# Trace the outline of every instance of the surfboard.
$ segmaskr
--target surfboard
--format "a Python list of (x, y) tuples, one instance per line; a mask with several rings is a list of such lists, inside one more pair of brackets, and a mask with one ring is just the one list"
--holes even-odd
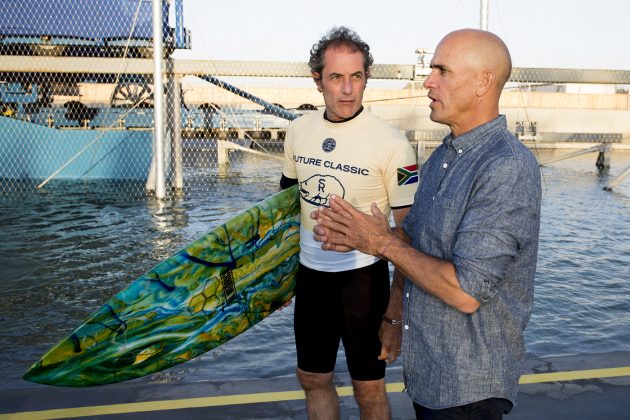
[(232, 218), (151, 269), (113, 297), (51, 349), (24, 374), (24, 379), (42, 384), (79, 387), (119, 382), (147, 375), (187, 361), (224, 343), (258, 323), (292, 297), (299, 260), (299, 197), (297, 185), (272, 196)]

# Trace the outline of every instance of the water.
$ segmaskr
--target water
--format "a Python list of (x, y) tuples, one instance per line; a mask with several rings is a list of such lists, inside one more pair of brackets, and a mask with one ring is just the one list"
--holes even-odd
[(536, 282), (534, 311), (526, 333), (527, 350), (538, 355), (556, 355), (601, 352), (630, 349), (630, 176), (612, 192), (603, 191), (604, 186), (630, 164), (630, 153), (616, 152), (609, 173), (599, 174), (594, 165), (595, 154), (559, 162), (543, 169), (544, 178), (540, 246)]
[[(115, 186), (98, 183), (55, 183), (45, 190), (16, 200), (0, 200), (0, 230), (3, 240), (0, 244), (0, 323), (0, 375), (3, 379), (0, 390), (33, 386), (21, 379), (21, 374), (49, 348), (105, 301), (139, 275), (218, 224), (276, 191), (280, 174), (279, 161), (253, 156), (244, 156), (234, 162), (228, 177), (209, 176), (197, 179), (199, 190), (192, 189), (188, 198), (159, 204), (153, 201), (122, 199)], [(630, 152), (614, 152), (610, 172), (599, 174), (595, 167), (595, 155), (590, 155), (556, 163), (544, 169), (542, 227), (534, 313), (526, 332), (527, 352), (541, 356), (630, 350), (630, 177), (613, 192), (602, 191), (603, 186), (630, 164)], [(289, 307), (272, 315), (251, 330), (220, 347), (194, 360), (140, 380), (189, 382), (271, 377), (294, 374), (295, 356), (292, 325), (293, 309)], [(211, 195), (204, 193), (209, 183), (221, 193)], [(345, 361), (340, 353), (338, 368), (345, 371)], [(540, 156), (541, 160), (551, 157), (547, 153)]]

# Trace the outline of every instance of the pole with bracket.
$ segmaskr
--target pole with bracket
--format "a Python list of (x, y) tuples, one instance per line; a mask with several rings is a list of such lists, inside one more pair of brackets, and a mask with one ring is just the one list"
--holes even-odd
[(605, 143), (600, 145), (598, 156), (596, 162), (596, 167), (600, 170), (608, 170), (610, 167), (610, 157), (612, 149), (612, 145), (609, 143)]
[[(153, 73), (154, 91), (154, 127), (153, 156), (153, 163), (155, 171), (150, 171), (149, 177), (154, 172), (154, 182), (155, 195), (157, 199), (162, 199), (166, 197), (164, 158), (164, 92), (162, 63), (163, 47), (162, 0), (153, 0), (153, 59), (154, 69)], [(151, 179), (147, 183), (150, 190)]]
[(574, 152), (553, 158), (539, 164), (539, 166), (545, 166), (549, 164), (574, 157), (589, 153), (592, 153), (597, 151), (600, 150), (600, 145), (597, 145), (592, 147)]

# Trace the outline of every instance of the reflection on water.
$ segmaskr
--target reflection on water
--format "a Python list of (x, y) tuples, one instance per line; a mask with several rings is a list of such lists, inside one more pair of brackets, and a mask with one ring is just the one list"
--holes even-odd
[[(142, 200), (139, 196), (123, 200), (109, 184), (104, 190), (101, 183), (55, 183), (44, 191), (30, 194), (19, 200), (0, 201), (0, 226), (3, 240), (0, 244), (0, 322), (0, 373), (4, 389), (30, 386), (20, 379), (21, 374), (51, 346), (115, 293), (165, 258), (227, 219), (276, 191), (280, 174), (280, 164), (277, 160), (249, 157), (234, 163), (226, 177), (211, 176), (188, 166), (190, 195), (183, 199), (162, 202)], [(630, 164), (630, 153), (614, 153), (610, 172), (601, 174), (595, 169), (595, 154), (556, 163), (542, 169), (544, 178), (541, 238), (534, 313), (526, 333), (528, 351), (540, 356), (630, 349), (630, 179), (625, 180), (614, 192), (603, 192), (602, 187)], [(288, 375), (294, 373), (295, 361), (292, 322), (292, 306), (269, 317), (250, 331), (197, 359), (152, 376), (148, 380), (175, 381), (223, 380)], [(342, 355), (337, 368), (346, 369)], [(208, 195), (208, 188), (221, 192)]]

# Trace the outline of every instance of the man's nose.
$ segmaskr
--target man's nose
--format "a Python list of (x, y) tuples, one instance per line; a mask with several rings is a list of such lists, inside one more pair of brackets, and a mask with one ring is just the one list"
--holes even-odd
[(426, 89), (430, 89), (430, 88), (434, 87), (434, 77), (433, 79), (434, 71), (436, 70), (432, 70), (424, 81), (423, 83), (423, 87)]
[(342, 93), (347, 94), (351, 94), (353, 90), (351, 79), (348, 78), (343, 80), (342, 91)]

